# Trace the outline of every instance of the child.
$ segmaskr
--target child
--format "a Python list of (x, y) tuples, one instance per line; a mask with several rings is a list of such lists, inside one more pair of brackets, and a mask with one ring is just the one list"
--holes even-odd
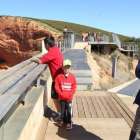
[(68, 130), (72, 129), (72, 105), (73, 95), (75, 92), (75, 90), (77, 86), (76, 80), (73, 74), (69, 72), (71, 68), (71, 64), (72, 65), (70, 60), (68, 59), (67, 59), (63, 61), (63, 74), (59, 74), (56, 78), (55, 83), (55, 87), (56, 91), (58, 94), (60, 100), (61, 112), (61, 119), (62, 119), (59, 125), (62, 126), (65, 124), (63, 123), (67, 123), (67, 125), (66, 129)]

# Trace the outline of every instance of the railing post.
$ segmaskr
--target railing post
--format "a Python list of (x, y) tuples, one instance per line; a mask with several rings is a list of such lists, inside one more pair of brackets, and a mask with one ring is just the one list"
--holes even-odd
[(75, 45), (74, 38), (74, 34), (71, 34), (71, 48), (74, 48), (74, 43)]
[(68, 40), (69, 48), (71, 48), (71, 40), (70, 39)]
[(68, 48), (68, 38), (66, 41), (66, 48)]
[(40, 84), (40, 78), (42, 77), (38, 77), (39, 78), (35, 81), (35, 85), (37, 88)]
[(113, 60), (112, 73), (112, 77), (115, 78), (116, 78), (116, 74), (117, 64), (117, 58), (115, 57), (114, 56)]
[(66, 43), (64, 39), (64, 53), (65, 51)]
[(68, 38), (67, 45), (68, 43), (68, 48), (70, 48), (69, 41), (69, 40)]
[(60, 47), (60, 52), (61, 50), (61, 40), (59, 43)]
[(4, 140), (4, 124), (2, 120), (0, 122), (0, 140)]
[(44, 91), (45, 99), (44, 97), (45, 103), (48, 103), (48, 99), (47, 88), (47, 82), (46, 82), (44, 87)]
[(25, 96), (23, 100), (23, 103), (21, 103), (25, 106), (27, 106), (29, 103), (29, 92), (31, 91), (28, 91)]
[(57, 48), (58, 46), (58, 41), (57, 43)]
[(134, 60), (134, 51), (132, 51), (132, 57)]

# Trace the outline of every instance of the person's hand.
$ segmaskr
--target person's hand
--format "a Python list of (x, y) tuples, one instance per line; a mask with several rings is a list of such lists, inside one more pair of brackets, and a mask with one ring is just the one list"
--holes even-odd
[(34, 62), (36, 60), (32, 58), (32, 59), (29, 60), (32, 62)]
[(30, 60), (30, 61), (40, 64), (42, 64), (41, 60), (38, 58), (34, 58)]

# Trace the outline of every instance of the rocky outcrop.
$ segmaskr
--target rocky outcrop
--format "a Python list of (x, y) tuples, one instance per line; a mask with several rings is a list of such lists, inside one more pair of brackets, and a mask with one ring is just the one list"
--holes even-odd
[(27, 59), (28, 59), (34, 55), (38, 52), (41, 46), (41, 40), (43, 39), (50, 34), (54, 36), (55, 38), (56, 33), (52, 31), (43, 28), (36, 23), (32, 21), (23, 20), (22, 18), (12, 17), (6, 16), (2, 16), (0, 19), (0, 69), (6, 69), (19, 63)]

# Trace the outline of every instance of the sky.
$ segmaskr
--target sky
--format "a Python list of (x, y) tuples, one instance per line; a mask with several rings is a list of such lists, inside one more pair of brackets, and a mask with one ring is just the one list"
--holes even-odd
[(115, 33), (132, 37), (140, 38), (140, 0), (22, 0), (24, 1), (16, 0), (0, 0), (0, 15), (7, 15), (14, 16), (29, 17), (43, 19), (62, 21), (80, 24), (104, 30)]

